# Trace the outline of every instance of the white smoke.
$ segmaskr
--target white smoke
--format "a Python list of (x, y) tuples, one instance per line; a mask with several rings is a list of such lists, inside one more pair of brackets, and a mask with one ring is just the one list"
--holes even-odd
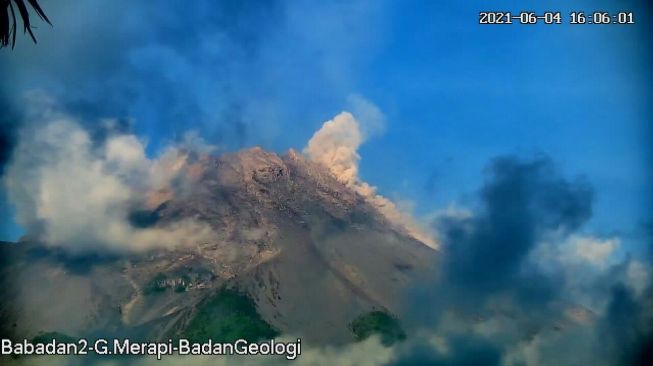
[(46, 244), (80, 251), (100, 248), (118, 251), (139, 251), (160, 247), (168, 248), (179, 245), (190, 245), (210, 238), (211, 229), (206, 225), (188, 220), (179, 222), (165, 227), (135, 228), (128, 221), (129, 212), (135, 206), (146, 204), (140, 198), (152, 192), (170, 191), (170, 183), (180, 172), (185, 162), (185, 155), (172, 147), (159, 159), (151, 160), (146, 157), (144, 144), (134, 136), (126, 134), (109, 136), (103, 145), (94, 144), (89, 133), (71, 118), (48, 108), (36, 115), (30, 125), (21, 131), (19, 141), (6, 173), (5, 182), (10, 199), (16, 208), (18, 223), (26, 228), (28, 235), (36, 236)]
[(304, 150), (312, 160), (327, 166), (340, 182), (344, 183), (351, 186), (355, 186), (358, 182), (358, 164), (360, 157), (357, 152), (358, 148), (362, 142), (362, 137), (358, 127), (358, 123), (350, 113), (346, 112), (342, 112), (333, 119), (325, 122), (320, 130), (317, 131), (309, 141), (307, 146)]
[(336, 178), (341, 182), (352, 188), (374, 206), (391, 222), (406, 230), (409, 235), (431, 247), (437, 248), (438, 244), (430, 233), (413, 219), (410, 214), (401, 210), (389, 199), (376, 193), (376, 188), (361, 180), (358, 174), (358, 166), (360, 159), (358, 149), (368, 135), (364, 135), (361, 131), (373, 132), (382, 129), (382, 116), (379, 110), (374, 105), (358, 96), (349, 98), (352, 106), (359, 109), (367, 118), (363, 121), (370, 121), (371, 127), (363, 129), (360, 123), (351, 113), (344, 111), (324, 123), (320, 129), (312, 136), (304, 150), (310, 159), (327, 167)]

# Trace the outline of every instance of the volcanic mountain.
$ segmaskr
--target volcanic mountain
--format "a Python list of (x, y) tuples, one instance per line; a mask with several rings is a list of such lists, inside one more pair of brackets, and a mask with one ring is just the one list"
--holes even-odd
[(129, 219), (134, 227), (163, 227), (188, 218), (209, 225), (212, 232), (209, 239), (168, 249), (159, 249), (137, 254), (72, 254), (28, 238), (18, 243), (0, 246), (2, 253), (2, 333), (13, 337), (32, 338), (44, 333), (64, 334), (73, 337), (105, 335), (160, 339), (187, 334), (199, 322), (198, 317), (218, 318), (226, 315), (226, 310), (207, 312), (207, 307), (216, 302), (216, 296), (227, 291), (247, 299), (256, 313), (275, 333), (303, 337), (304, 341), (319, 344), (346, 343), (357, 338), (351, 324), (365, 314), (382, 313), (400, 321), (404, 315), (403, 292), (414, 282), (430, 275), (439, 253), (411, 236), (405, 229), (389, 220), (363, 196), (336, 179), (327, 168), (292, 150), (282, 156), (255, 147), (239, 152), (217, 156), (195, 156), (188, 166), (185, 182), (175, 189), (151, 192), (141, 205), (130, 212)]

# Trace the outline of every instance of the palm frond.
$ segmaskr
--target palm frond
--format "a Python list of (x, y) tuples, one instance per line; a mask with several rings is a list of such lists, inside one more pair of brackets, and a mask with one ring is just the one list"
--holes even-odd
[(16, 15), (14, 5), (17, 9), (23, 24), (24, 33), (28, 33), (33, 42), (37, 44), (37, 40), (33, 32), (28, 4), (39, 17), (48, 24), (53, 25), (47, 16), (37, 0), (27, 0), (27, 5), (25, 0), (0, 0), (0, 6), (4, 7), (4, 10), (0, 9), (0, 40), (0, 48), (10, 45), (14, 48), (16, 41), (17, 26)]
[(11, 10), (11, 48), (13, 51), (15, 44), (16, 46), (16, 12), (14, 11), (14, 7), (15, 6), (11, 5), (11, 1), (8, 1), (9, 5), (9, 10)]
[(4, 47), (8, 45), (9, 44), (10, 32), (10, 26), (8, 8), (7, 11), (2, 11), (0, 15), (0, 33), (1, 31), (0, 40), (0, 47)]
[(12, 17), (12, 25), (11, 29), (12, 39), (11, 43), (12, 45), (12, 49), (14, 48), (16, 39), (16, 23), (17, 25), (15, 13), (13, 6), (9, 0), (8, 2)]
[(18, 10), (23, 22), (24, 33), (29, 33), (30, 36), (35, 43), (37, 42), (35, 36), (32, 31), (29, 17), (30, 17), (28, 10), (23, 0), (13, 0)]
[(40, 18), (49, 24), (52, 25), (52, 24), (40, 6), (36, 0), (28, 0), (28, 2), (32, 7)]

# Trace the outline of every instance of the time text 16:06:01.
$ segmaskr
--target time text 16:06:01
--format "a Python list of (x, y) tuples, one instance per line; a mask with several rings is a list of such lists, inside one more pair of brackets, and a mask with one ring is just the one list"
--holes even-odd
[(524, 24), (528, 25), (543, 24), (569, 24), (573, 25), (592, 24), (620, 24), (622, 25), (635, 24), (635, 18), (633, 13), (624, 11), (614, 13), (599, 11), (592, 12), (574, 11), (569, 13), (568, 17), (563, 17), (562, 12), (540, 12), (524, 11), (516, 13), (505, 11), (483, 11), (479, 13), (479, 24), (490, 25), (515, 24)]

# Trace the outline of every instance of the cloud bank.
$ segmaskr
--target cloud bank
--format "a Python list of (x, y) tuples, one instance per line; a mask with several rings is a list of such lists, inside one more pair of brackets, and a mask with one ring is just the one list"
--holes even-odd
[(442, 249), (439, 278), (435, 283), (414, 288), (411, 322), (426, 335), (397, 350), (393, 364), (418, 364), (425, 360), (436, 365), (480, 364), (487, 365), (623, 365), (642, 364), (651, 351), (653, 336), (653, 316), (651, 263), (615, 256), (620, 242), (619, 237), (598, 237), (582, 233), (582, 227), (591, 218), (594, 195), (592, 187), (581, 179), (568, 179), (562, 176), (553, 162), (546, 157), (524, 160), (509, 156), (495, 159), (488, 166), (486, 179), (478, 194), (479, 208), (463, 215), (455, 211), (451, 215), (443, 214), (434, 223), (441, 237)]
[(151, 160), (146, 157), (144, 144), (133, 135), (111, 132), (112, 123), (108, 123), (110, 135), (99, 145), (86, 130), (73, 118), (57, 111), (53, 101), (43, 96), (32, 95), (29, 102), (36, 108), (31, 113), (29, 125), (20, 130), (20, 138), (6, 172), (5, 181), (9, 196), (17, 211), (17, 220), (28, 232), (48, 245), (64, 247), (73, 251), (85, 251), (99, 249), (114, 251), (136, 251), (196, 244), (211, 239), (212, 231), (207, 225), (189, 220), (174, 223), (164, 227), (137, 228), (129, 220), (130, 212), (153, 204), (142, 199), (152, 193), (171, 191), (174, 179), (184, 176), (187, 154), (177, 148), (169, 148), (157, 159)]

